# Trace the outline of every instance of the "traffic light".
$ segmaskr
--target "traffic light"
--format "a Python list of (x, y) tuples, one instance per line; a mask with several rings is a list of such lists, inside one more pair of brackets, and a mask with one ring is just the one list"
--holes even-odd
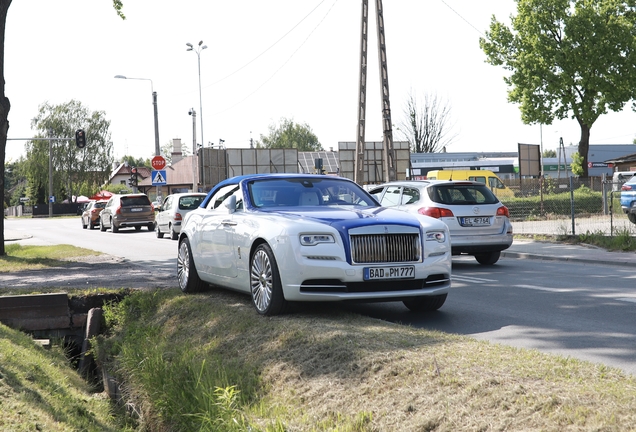
[(77, 129), (75, 137), (76, 141), (76, 146), (81, 149), (82, 149), (86, 146), (86, 142), (85, 131), (81, 129)]
[(138, 174), (137, 169), (136, 167), (132, 167), (131, 170), (131, 175), (129, 179), (129, 186), (134, 187), (138, 186)]

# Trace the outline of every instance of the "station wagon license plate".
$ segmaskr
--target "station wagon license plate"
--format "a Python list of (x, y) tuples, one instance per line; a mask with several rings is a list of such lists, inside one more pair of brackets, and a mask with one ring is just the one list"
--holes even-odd
[(133, 212), (139, 212), (143, 211), (143, 208), (131, 208), (130, 211)]
[(391, 267), (365, 267), (363, 272), (363, 276), (364, 280), (396, 279), (414, 279), (414, 266), (393, 266)]
[(489, 217), (459, 217), (461, 226), (489, 226), (491, 223), (491, 218)]

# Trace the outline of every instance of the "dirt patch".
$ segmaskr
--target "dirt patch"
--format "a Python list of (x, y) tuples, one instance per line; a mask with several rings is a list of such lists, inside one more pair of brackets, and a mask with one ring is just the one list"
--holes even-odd
[(122, 258), (104, 254), (71, 258), (65, 265), (32, 270), (9, 273), (0, 273), (0, 288), (36, 288), (53, 287), (76, 288), (147, 288), (174, 287), (178, 285), (176, 274), (176, 268), (167, 269), (134, 264)]

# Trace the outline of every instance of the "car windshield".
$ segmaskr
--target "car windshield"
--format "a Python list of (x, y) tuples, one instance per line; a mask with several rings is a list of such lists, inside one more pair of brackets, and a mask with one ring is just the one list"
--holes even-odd
[(308, 206), (348, 205), (353, 206), (379, 206), (361, 187), (354, 183), (336, 178), (297, 178), (253, 180), (248, 183), (248, 188), (252, 204), (256, 207), (268, 207), (287, 206), (291, 207)]
[(105, 207), (107, 202), (105, 201), (101, 202), (97, 202), (94, 204), (94, 208), (103, 208)]
[(431, 200), (437, 203), (451, 205), (495, 204), (499, 202), (497, 198), (486, 185), (480, 184), (473, 185), (473, 184), (458, 183), (456, 184), (446, 184), (433, 186), (428, 188), (428, 193)]
[(121, 200), (121, 205), (125, 207), (136, 206), (146, 206), (151, 205), (147, 196), (137, 196), (135, 197), (122, 197)]
[(206, 198), (205, 194), (200, 196), (183, 196), (179, 198), (179, 210), (193, 210), (200, 206), (201, 202)]

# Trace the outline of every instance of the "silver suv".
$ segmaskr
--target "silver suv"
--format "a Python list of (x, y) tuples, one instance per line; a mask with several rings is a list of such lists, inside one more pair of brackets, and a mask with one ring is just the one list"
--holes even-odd
[(100, 231), (105, 231), (109, 228), (116, 234), (120, 228), (134, 227), (138, 231), (145, 226), (150, 231), (154, 231), (155, 215), (153, 207), (147, 195), (143, 194), (126, 194), (122, 195), (113, 195), (108, 202), (100, 214)]
[(481, 265), (494, 265), (499, 259), (501, 251), (510, 247), (513, 241), (513, 229), (509, 219), (509, 211), (484, 183), (470, 181), (397, 181), (369, 188), (369, 192), (385, 207), (393, 207), (411, 213), (437, 218), (444, 222), (449, 227), (452, 255), (472, 255)]

